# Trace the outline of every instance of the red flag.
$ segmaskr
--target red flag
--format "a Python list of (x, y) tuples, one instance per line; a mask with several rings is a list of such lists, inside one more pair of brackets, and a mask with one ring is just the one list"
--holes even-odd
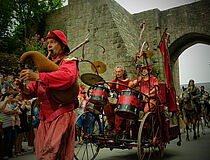
[(166, 31), (164, 31), (163, 36), (162, 43), (161, 41), (160, 48), (161, 54), (163, 55), (164, 59), (165, 72), (166, 76), (166, 80), (169, 91), (170, 94), (166, 95), (168, 96), (167, 101), (168, 99), (168, 105), (169, 105), (168, 107), (169, 111), (175, 111), (176, 109), (176, 100), (175, 102), (176, 93), (174, 87), (171, 73), (169, 63), (168, 56), (169, 58), (169, 53), (167, 49), (166, 42), (166, 35), (167, 35)]

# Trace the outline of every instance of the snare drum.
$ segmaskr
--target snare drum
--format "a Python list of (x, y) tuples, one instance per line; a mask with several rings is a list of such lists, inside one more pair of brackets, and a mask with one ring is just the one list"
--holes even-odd
[(117, 107), (115, 110), (115, 113), (121, 117), (127, 119), (133, 119), (138, 118), (139, 114), (139, 108), (140, 110), (142, 106), (141, 103), (141, 98), (142, 98), (139, 93), (131, 90), (124, 90), (120, 92), (120, 94)]
[(108, 88), (104, 87), (104, 85), (96, 85), (98, 86), (94, 86), (91, 93), (89, 101), (90, 102), (97, 105), (105, 105), (107, 104), (109, 91)]
[(94, 114), (98, 115), (102, 113), (102, 106), (98, 106), (90, 102), (87, 102), (86, 106), (86, 110), (87, 110)]

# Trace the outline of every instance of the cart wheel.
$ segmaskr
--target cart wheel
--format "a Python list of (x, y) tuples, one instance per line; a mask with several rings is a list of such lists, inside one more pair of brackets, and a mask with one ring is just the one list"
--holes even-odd
[(75, 143), (74, 156), (75, 160), (84, 160), (82, 159), (89, 160), (94, 160), (98, 154), (100, 149), (100, 147), (95, 143), (93, 137), (92, 139), (92, 135), (98, 134), (99, 130), (98, 122), (96, 121), (94, 116), (89, 112), (84, 112), (83, 114), (79, 115), (76, 119), (75, 130), (76, 138)]
[(138, 135), (137, 148), (138, 160), (141, 160), (150, 159), (151, 155), (155, 150), (155, 148), (159, 148), (159, 152), (162, 156), (164, 152), (164, 148), (162, 142), (162, 138), (160, 135), (160, 128), (159, 121), (155, 113), (148, 112), (143, 118), (140, 125)]

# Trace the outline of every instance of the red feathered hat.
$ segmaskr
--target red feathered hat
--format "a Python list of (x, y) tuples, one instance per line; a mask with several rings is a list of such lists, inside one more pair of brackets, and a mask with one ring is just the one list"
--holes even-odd
[(54, 30), (56, 31), (50, 31), (47, 36), (46, 39), (51, 38), (56, 40), (65, 45), (65, 52), (70, 52), (70, 49), (67, 44), (67, 40), (65, 35), (62, 31), (58, 30)]

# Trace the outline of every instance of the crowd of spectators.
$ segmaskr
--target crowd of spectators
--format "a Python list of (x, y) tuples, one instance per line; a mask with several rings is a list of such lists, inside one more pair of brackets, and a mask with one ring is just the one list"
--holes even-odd
[[(30, 150), (35, 152), (36, 138), (37, 129), (39, 124), (39, 105), (37, 99), (26, 100), (22, 98), (21, 94), (15, 89), (14, 82), (14, 78), (11, 74), (5, 77), (1, 74), (0, 75), (0, 131), (0, 159), (4, 159), (4, 160), (17, 157), (18, 156), (24, 156), (24, 152)], [(28, 141), (28, 145), (22, 145), (27, 144)]]

